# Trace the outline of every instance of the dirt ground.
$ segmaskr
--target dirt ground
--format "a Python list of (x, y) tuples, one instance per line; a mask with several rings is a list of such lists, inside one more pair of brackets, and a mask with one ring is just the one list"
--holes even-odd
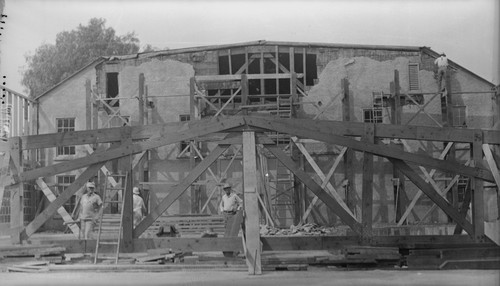
[(164, 272), (73, 272), (41, 273), (0, 273), (0, 282), (1, 286), (14, 285), (62, 285), (66, 286), (89, 285), (95, 286), (100, 285), (119, 285), (123, 286), (130, 285), (138, 286), (143, 285), (215, 285), (219, 286), (230, 285), (284, 285), (288, 286), (319, 285), (411, 285), (418, 286), (437, 285), (500, 286), (500, 270), (462, 270), (428, 271), (386, 270), (341, 271), (321, 268), (304, 271), (293, 271), (267, 272), (259, 276), (248, 275), (246, 271), (186, 271)]

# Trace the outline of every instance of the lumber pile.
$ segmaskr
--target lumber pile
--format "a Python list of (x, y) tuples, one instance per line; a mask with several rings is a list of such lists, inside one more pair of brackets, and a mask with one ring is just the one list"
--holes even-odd
[(62, 263), (64, 255), (66, 248), (61, 246), (53, 245), (24, 246), (8, 246), (0, 248), (0, 260), (5, 260), (34, 259), (38, 261), (43, 261), (53, 263)]
[(500, 247), (481, 247), (479, 248), (466, 248), (444, 249), (428, 249), (410, 250), (409, 255), (405, 258), (409, 269), (500, 269)]
[(169, 229), (172, 225), (175, 229), (179, 234), (174, 236), (189, 236), (198, 237), (210, 229), (210, 233), (215, 233), (219, 236), (223, 235), (225, 231), (225, 225), (223, 216), (219, 215), (203, 215), (199, 214), (195, 215), (186, 215), (168, 216), (162, 215), (150, 226), (144, 234), (143, 237), (156, 237), (162, 227), (164, 231)]

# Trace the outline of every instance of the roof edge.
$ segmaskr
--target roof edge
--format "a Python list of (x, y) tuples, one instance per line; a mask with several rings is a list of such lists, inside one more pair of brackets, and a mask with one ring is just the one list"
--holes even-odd
[(49, 89), (38, 96), (37, 96), (33, 99), (36, 101), (43, 96), (51, 92), (81, 72), (86, 69), (92, 66), (96, 65), (105, 61), (107, 59), (104, 57), (99, 57), (97, 58), (86, 65), (61, 81)]
[[(490, 85), (492, 88), (496, 86), (493, 82), (491, 82), (468, 69), (449, 59), (448, 58), (448, 63), (453, 67), (464, 71), (470, 74), (474, 77)], [(421, 47), (422, 52), (427, 54), (432, 57), (437, 58), (441, 55), (438, 53), (430, 48), (431, 47), (427, 47), (423, 46), (425, 47)]]

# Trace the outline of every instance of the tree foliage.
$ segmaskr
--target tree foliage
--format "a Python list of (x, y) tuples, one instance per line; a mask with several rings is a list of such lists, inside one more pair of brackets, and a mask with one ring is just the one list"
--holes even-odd
[(55, 44), (43, 44), (37, 48), (33, 55), (25, 55), (27, 66), (23, 73), (22, 83), (28, 90), (30, 96), (35, 97), (46, 91), (67, 77), (99, 57), (105, 56), (131, 54), (139, 51), (139, 41), (133, 32), (120, 36), (116, 35), (115, 30), (110, 27), (106, 27), (104, 19), (96, 18), (92, 18), (89, 22), (87, 26), (79, 25), (76, 29), (69, 31), (64, 31), (57, 34)]

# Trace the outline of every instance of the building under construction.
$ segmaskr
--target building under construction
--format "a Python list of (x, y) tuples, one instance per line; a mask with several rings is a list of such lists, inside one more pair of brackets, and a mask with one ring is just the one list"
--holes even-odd
[[(32, 99), (5, 88), (1, 115), (2, 141), (0, 230), (18, 244), (42, 230), (70, 230), (76, 238), (62, 242), (75, 252), (81, 248), (78, 225), (73, 223), (82, 187), (89, 181), (95, 182), (104, 201), (118, 199), (105, 208), (106, 215), (120, 218), (120, 251), (126, 252), (165, 247), (198, 251), (244, 251), (250, 273), (261, 273), (261, 250), (284, 250), (334, 249), (344, 245), (387, 246), (403, 249), (440, 248), (493, 248), (498, 254), (499, 234), (500, 95), (498, 87), (451, 60), (442, 87), (438, 85), (435, 61), (439, 54), (426, 47), (378, 46), (256, 41), (246, 43), (189, 48), (98, 58), (48, 91)], [(244, 201), (245, 237), (243, 246), (238, 234), (239, 226), (224, 238), (194, 239), (164, 239), (154, 236), (161, 224), (186, 222), (185, 233), (216, 227), (221, 218), (218, 209), (224, 183), (230, 183)], [(337, 229), (335, 235), (307, 236), (261, 236), (262, 225), (283, 229), (310, 223)], [(134, 228), (132, 222), (132, 186), (139, 186), (148, 208), (148, 215)]]

